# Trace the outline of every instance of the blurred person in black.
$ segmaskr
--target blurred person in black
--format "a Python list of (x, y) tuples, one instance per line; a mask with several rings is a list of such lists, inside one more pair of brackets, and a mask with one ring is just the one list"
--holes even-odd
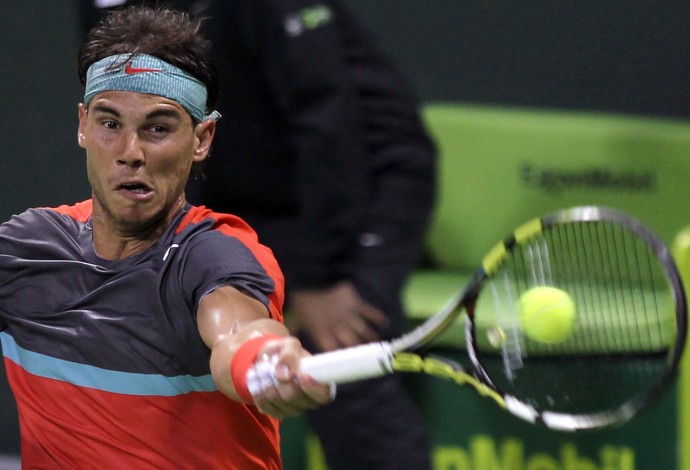
[[(416, 98), (404, 78), (377, 47), (376, 41), (343, 5), (330, 1), (271, 0), (174, 1), (165, 3), (207, 18), (204, 31), (213, 44), (213, 53), (223, 85), (218, 107), (224, 121), (202, 175), (189, 185), (188, 200), (215, 210), (240, 215), (256, 229), (263, 244), (272, 247), (286, 277), (288, 324), (311, 351), (324, 351), (397, 336), (405, 329), (401, 293), (403, 285), (418, 257), (435, 194), (435, 150), (421, 122)], [(329, 467), (335, 469), (430, 469), (430, 447), (419, 412), (396, 376), (339, 387), (336, 402), (308, 414), (309, 421), (321, 440)], [(85, 30), (101, 16), (96, 5), (112, 7), (125, 1), (82, 0), (81, 12)]]

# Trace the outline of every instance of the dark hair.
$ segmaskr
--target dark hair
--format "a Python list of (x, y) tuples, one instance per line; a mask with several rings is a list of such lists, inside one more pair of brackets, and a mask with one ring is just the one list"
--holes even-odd
[(155, 56), (189, 73), (201, 81), (206, 86), (208, 94), (206, 106), (207, 113), (215, 109), (219, 91), (218, 73), (210, 58), (211, 44), (201, 33), (202, 19), (193, 18), (185, 12), (167, 9), (138, 6), (131, 6), (126, 8), (109, 12), (103, 18), (89, 33), (85, 43), (79, 51), (78, 60), (78, 71), (81, 82), (85, 84), (87, 71), (91, 64), (106, 57), (119, 54), (140, 53)]

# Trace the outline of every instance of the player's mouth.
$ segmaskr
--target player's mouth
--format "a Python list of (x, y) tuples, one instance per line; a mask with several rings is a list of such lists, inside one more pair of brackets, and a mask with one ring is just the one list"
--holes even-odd
[(133, 199), (139, 201), (143, 201), (149, 199), (153, 194), (153, 189), (148, 185), (142, 182), (138, 181), (128, 181), (120, 184), (116, 187), (116, 191), (128, 198)]

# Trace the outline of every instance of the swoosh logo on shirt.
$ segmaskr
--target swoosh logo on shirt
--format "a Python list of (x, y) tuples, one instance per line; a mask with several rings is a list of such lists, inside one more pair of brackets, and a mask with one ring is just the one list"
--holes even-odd
[(166, 251), (163, 257), (163, 261), (167, 261), (166, 260), (170, 254), (172, 249), (175, 248), (179, 248), (180, 245), (178, 244), (172, 244)]
[(131, 63), (127, 63), (124, 70), (127, 75), (128, 75), (147, 72), (161, 72), (161, 70), (159, 69), (145, 68), (136, 68), (131, 65)]

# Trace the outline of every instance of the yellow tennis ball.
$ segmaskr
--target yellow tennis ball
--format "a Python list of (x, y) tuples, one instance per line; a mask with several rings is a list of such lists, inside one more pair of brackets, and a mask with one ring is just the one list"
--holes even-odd
[(575, 305), (569, 294), (562, 290), (551, 286), (539, 286), (526, 291), (519, 299), (518, 312), (522, 327), (526, 335), (530, 338), (541, 343), (552, 344), (564, 341), (572, 334), (575, 327), (576, 311)]

